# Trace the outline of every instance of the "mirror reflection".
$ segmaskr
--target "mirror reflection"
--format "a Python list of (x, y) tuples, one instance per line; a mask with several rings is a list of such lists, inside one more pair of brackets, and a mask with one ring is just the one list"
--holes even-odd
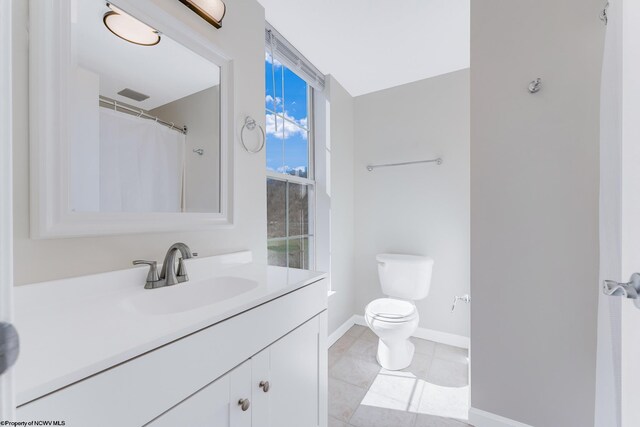
[(220, 212), (220, 67), (115, 7), (100, 0), (72, 1), (72, 61), (74, 72), (70, 77), (71, 128), (69, 138), (70, 211), (79, 212)]

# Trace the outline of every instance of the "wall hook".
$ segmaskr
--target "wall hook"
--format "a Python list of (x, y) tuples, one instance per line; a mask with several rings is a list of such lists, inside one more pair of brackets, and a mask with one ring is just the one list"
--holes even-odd
[(542, 78), (538, 78), (536, 79), (530, 83), (528, 89), (531, 94), (534, 94), (540, 91), (542, 87)]

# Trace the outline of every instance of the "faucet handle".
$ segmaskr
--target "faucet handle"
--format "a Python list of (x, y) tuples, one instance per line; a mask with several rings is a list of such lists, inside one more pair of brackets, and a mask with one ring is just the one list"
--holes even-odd
[(157, 263), (156, 261), (137, 260), (133, 261), (133, 265), (149, 265), (150, 269), (147, 275), (146, 281), (145, 288), (150, 289), (154, 288), (157, 283), (160, 279), (158, 274)]
[(180, 258), (178, 264), (178, 268), (176, 276), (177, 276), (178, 282), (185, 282), (189, 280), (185, 264), (184, 263), (184, 258)]

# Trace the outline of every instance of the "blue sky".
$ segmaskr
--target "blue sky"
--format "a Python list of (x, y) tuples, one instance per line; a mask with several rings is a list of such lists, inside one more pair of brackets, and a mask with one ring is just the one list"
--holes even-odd
[[(266, 146), (267, 169), (280, 172), (289, 173), (297, 168), (308, 168), (308, 126), (307, 83), (277, 61), (273, 65), (269, 53), (265, 58), (265, 76), (266, 90), (265, 97), (267, 141)], [(272, 71), (272, 65), (275, 73), (275, 89)]]

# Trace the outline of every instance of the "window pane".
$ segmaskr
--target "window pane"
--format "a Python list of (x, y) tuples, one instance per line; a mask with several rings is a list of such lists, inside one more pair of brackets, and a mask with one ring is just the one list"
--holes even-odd
[(291, 124), (290, 127), (295, 129), (295, 133), (290, 130), (285, 132), (284, 147), (284, 163), (285, 173), (292, 175), (308, 178), (312, 178), (309, 175), (309, 155), (308, 132), (301, 128)]
[(267, 179), (267, 210), (268, 232), (268, 238), (287, 237), (286, 230), (286, 187), (287, 183), (283, 181), (271, 179)]
[(309, 234), (309, 223), (310, 201), (312, 200), (310, 186), (301, 184), (289, 183), (288, 196), (288, 206), (289, 236), (297, 236)]
[(295, 238), (289, 239), (289, 247), (288, 251), (289, 265), (290, 268), (294, 268), (307, 269), (311, 268), (310, 261), (312, 258), (311, 250), (313, 249), (312, 244), (312, 237), (304, 237), (300, 238)]
[(287, 260), (288, 256), (287, 251), (287, 240), (278, 240), (276, 241), (268, 241), (268, 263), (269, 265), (285, 267), (287, 266)]
[(308, 114), (307, 110), (308, 106), (307, 95), (308, 97), (307, 83), (288, 68), (284, 67), (284, 110), (288, 116), (289, 116), (306, 128), (308, 128), (307, 120)]
[(283, 173), (284, 169), (284, 139), (283, 137), (285, 133), (284, 126), (284, 121), (282, 118), (271, 113), (266, 113), (266, 152), (267, 170)]
[(276, 172), (310, 178), (309, 141), (309, 88), (306, 82), (276, 60), (272, 61), (269, 49), (267, 49), (265, 63), (265, 88), (266, 126), (267, 140), (266, 145), (267, 169)]
[(277, 61), (273, 65), (272, 63), (270, 53), (267, 51), (265, 58), (265, 109), (282, 114), (284, 110), (283, 99), (283, 71), (284, 67)]
[[(305, 81), (277, 61), (272, 61), (267, 47), (265, 66), (266, 152), (267, 169), (279, 173), (310, 178), (310, 142), (309, 131), (310, 125), (309, 88)], [(314, 225), (312, 216), (314, 196), (313, 185), (293, 183), (267, 177), (268, 261), (270, 265), (298, 268), (313, 268), (313, 234)]]

